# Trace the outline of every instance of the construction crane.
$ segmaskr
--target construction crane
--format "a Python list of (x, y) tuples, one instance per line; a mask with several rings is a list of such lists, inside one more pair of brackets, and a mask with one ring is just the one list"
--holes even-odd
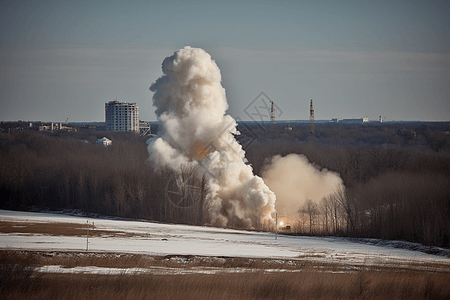
[(310, 107), (310, 130), (313, 135), (315, 131), (314, 118), (314, 112), (313, 105), (313, 101), (311, 98)]
[(70, 118), (67, 118), (64, 124), (67, 124), (69, 119)]

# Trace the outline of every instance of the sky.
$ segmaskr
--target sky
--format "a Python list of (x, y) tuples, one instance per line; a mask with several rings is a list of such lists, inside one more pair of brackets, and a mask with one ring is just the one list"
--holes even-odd
[(137, 103), (141, 120), (156, 121), (149, 86), (162, 75), (161, 66), (162, 60), (184, 46), (201, 47), (209, 53), (222, 71), (222, 83), (226, 90), (229, 107), (227, 113), (237, 119), (250, 120), (246, 110), (263, 91), (279, 108), (276, 118), (280, 120), (309, 119), (309, 101), (313, 99), (316, 119), (346, 118), (361, 118), (395, 120), (450, 121), (450, 2), (445, 0), (333, 1), (150, 1), (92, 0), (88, 1), (0, 0), (0, 121), (26, 120), (31, 121), (78, 122), (104, 122), (104, 104), (112, 99)]

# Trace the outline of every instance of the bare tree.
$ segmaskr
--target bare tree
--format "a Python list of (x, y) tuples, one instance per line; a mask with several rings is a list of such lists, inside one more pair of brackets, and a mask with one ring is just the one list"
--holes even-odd
[(317, 204), (310, 199), (307, 199), (305, 203), (300, 207), (299, 212), (300, 214), (308, 217), (309, 219), (309, 232), (312, 236), (314, 230), (312, 229), (315, 227), (317, 220), (319, 212), (319, 208)]

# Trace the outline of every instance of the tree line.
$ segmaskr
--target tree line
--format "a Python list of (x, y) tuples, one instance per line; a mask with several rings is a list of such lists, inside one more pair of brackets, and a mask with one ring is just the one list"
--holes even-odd
[[(431, 245), (450, 247), (450, 146), (449, 123), (412, 123), (407, 124), (348, 125), (336, 124), (317, 124), (315, 134), (311, 134), (307, 125), (293, 125), (290, 131), (280, 124), (264, 129), (247, 125), (238, 137), (246, 150), (248, 160), (256, 174), (260, 174), (266, 160), (274, 155), (286, 155), (290, 153), (305, 154), (312, 163), (340, 174), (346, 187), (316, 203), (309, 201), (298, 209), (295, 225), (289, 230), (293, 233), (317, 235), (337, 235), (406, 240)], [(167, 169), (154, 170), (152, 165), (147, 161), (146, 137), (124, 132), (38, 132), (23, 130), (13, 130), (8, 133), (0, 133), (0, 207), (11, 209), (29, 209), (34, 206), (52, 209), (82, 209), (86, 212), (187, 224), (207, 224), (209, 220), (207, 195), (208, 187), (203, 179), (191, 169), (186, 168), (177, 172)], [(113, 144), (107, 147), (99, 146), (92, 143), (104, 136), (113, 140)]]
[[(193, 214), (185, 208), (168, 203), (166, 189), (172, 178), (178, 179), (192, 170), (176, 172), (166, 169), (155, 171), (147, 161), (148, 155), (145, 142), (147, 138), (131, 133), (97, 133), (95, 137), (92, 133), (40, 132), (23, 130), (0, 134), (0, 207), (12, 209), (28, 209), (34, 207), (42, 207), (52, 209), (80, 209), (87, 212), (115, 216), (197, 224), (208, 221), (200, 212)], [(113, 145), (106, 147), (85, 142), (87, 138), (93, 141), (105, 135), (113, 139)], [(196, 210), (200, 211), (198, 206), (204, 203), (203, 199), (193, 202)], [(206, 189), (197, 175), (195, 184)], [(191, 204), (190, 209), (195, 209)]]
[(445, 247), (450, 247), (450, 123), (424, 123), (360, 125), (322, 124), (316, 125), (316, 134), (310, 134), (308, 125), (299, 125), (287, 131), (281, 124), (258, 134), (258, 127), (251, 128), (253, 136), (258, 136), (247, 149), (247, 157), (259, 175), (267, 158), (277, 154), (286, 155), (290, 153), (304, 154), (314, 165), (339, 173), (344, 182), (345, 190), (340, 190), (316, 203), (310, 200), (298, 208), (296, 220), (289, 230), (283, 229), (291, 233), (318, 235), (336, 235), (404, 240)]

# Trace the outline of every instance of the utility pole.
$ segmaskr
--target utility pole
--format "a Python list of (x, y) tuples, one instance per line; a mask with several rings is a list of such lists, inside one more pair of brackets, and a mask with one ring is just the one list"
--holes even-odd
[(313, 105), (313, 101), (311, 98), (310, 107), (310, 130), (313, 135), (315, 131), (314, 118), (314, 112)]
[(278, 225), (277, 214), (276, 212), (276, 217), (275, 232), (275, 240), (277, 240), (278, 229)]
[(86, 239), (87, 237), (86, 244), (86, 251), (88, 251), (89, 239), (89, 220), (88, 219), (87, 224)]
[[(88, 248), (89, 242), (89, 232), (91, 229), (89, 222), (89, 220), (87, 220), (87, 230), (86, 234), (87, 232), (86, 239), (87, 237), (86, 244), (86, 251), (89, 251), (89, 246)], [(94, 227), (94, 221), (92, 224), (92, 230)]]

